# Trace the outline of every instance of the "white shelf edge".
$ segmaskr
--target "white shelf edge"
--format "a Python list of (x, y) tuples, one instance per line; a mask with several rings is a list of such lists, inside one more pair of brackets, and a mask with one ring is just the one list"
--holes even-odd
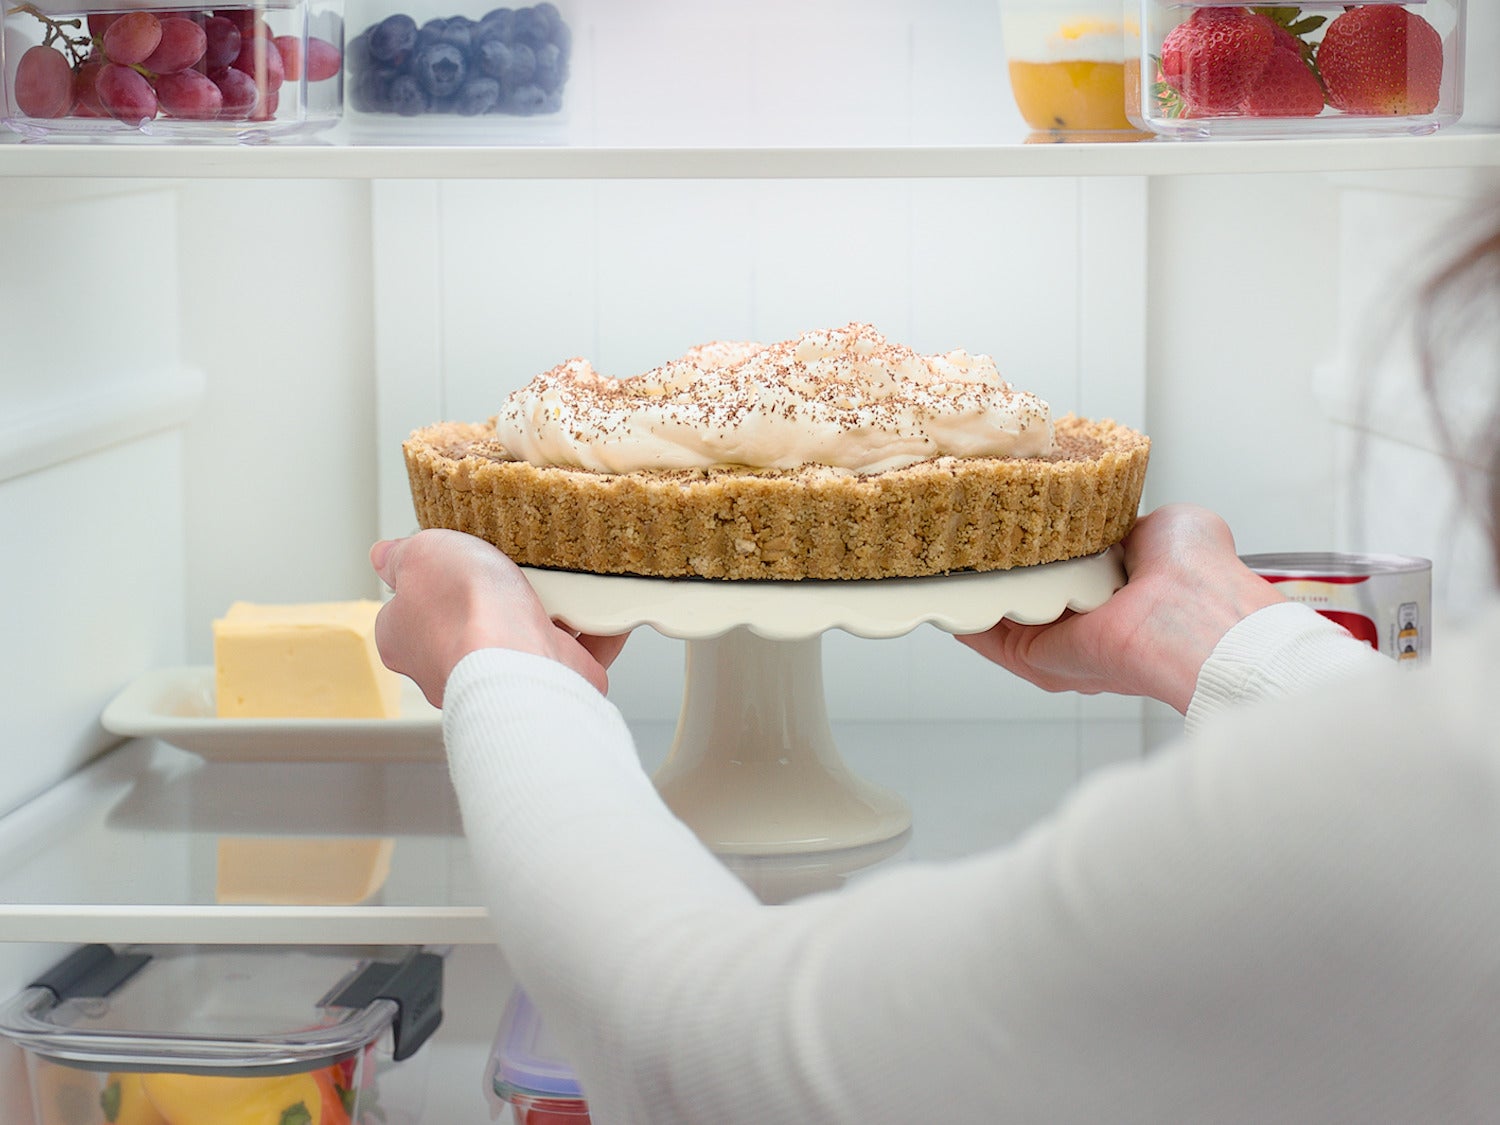
[(369, 944), (493, 945), (495, 938), (486, 912), (480, 907), (310, 907), (0, 904), (0, 942), (260, 944), (301, 945), (340, 944)]
[(0, 421), (0, 482), (41, 470), (131, 440), (181, 425), (189, 420), (203, 399), (205, 383), (202, 372), (185, 367), (144, 374), (122, 376), (104, 390), (90, 389), (86, 395), (59, 399)]
[(258, 146), (16, 143), (0, 144), (0, 177), (164, 178), (515, 179), (622, 179), (983, 178), (1021, 176), (1167, 175), (1281, 172), (1340, 172), (1423, 168), (1500, 166), (1500, 130), (1459, 126), (1436, 135), (1221, 141), (1150, 140), (1120, 144), (985, 144), (954, 146), (682, 148), (492, 147), (469, 145), (381, 145), (307, 142)]

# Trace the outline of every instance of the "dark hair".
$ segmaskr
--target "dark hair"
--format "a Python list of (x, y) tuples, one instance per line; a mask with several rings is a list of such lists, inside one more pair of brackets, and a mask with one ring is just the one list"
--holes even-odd
[[(1466, 233), (1464, 247), (1431, 275), (1419, 291), (1415, 319), (1420, 378), (1430, 405), (1433, 423), (1444, 447), (1455, 460), (1455, 475), (1461, 499), (1479, 516), (1490, 541), (1496, 564), (1500, 568), (1500, 402), (1494, 397), (1500, 382), (1500, 353), (1485, 357), (1491, 378), (1489, 412), (1471, 433), (1456, 434), (1452, 411), (1443, 407), (1444, 395), (1453, 389), (1457, 356), (1467, 347), (1500, 345), (1500, 201), (1466, 215), (1462, 228)], [(1487, 475), (1487, 486), (1478, 491), (1470, 465)], [(1475, 239), (1475, 228), (1483, 232)]]

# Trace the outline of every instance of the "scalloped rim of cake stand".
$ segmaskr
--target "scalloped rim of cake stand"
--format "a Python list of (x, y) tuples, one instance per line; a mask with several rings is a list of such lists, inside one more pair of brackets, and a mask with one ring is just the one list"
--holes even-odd
[(741, 626), (768, 640), (806, 640), (836, 628), (870, 640), (900, 636), (928, 623), (954, 634), (983, 632), (1005, 617), (1030, 625), (1051, 622), (1068, 610), (1086, 612), (1103, 604), (1125, 581), (1121, 549), (1115, 547), (1096, 555), (1002, 571), (960, 573), (916, 578), (781, 581), (646, 577), (521, 568), (550, 615), (574, 630), (601, 636), (616, 635), (644, 625), (674, 639), (693, 640), (715, 638)]

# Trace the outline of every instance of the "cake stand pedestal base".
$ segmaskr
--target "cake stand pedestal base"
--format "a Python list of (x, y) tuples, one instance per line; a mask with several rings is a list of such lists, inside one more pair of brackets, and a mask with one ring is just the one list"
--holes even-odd
[(821, 634), (836, 628), (864, 638), (897, 638), (926, 623), (955, 634), (983, 631), (1005, 616), (1024, 623), (1051, 622), (1068, 610), (1086, 612), (1102, 604), (1126, 579), (1118, 547), (1098, 555), (1006, 571), (873, 580), (724, 581), (616, 576), (522, 568), (551, 616), (578, 631), (611, 636), (644, 625), (687, 642), (685, 691), (673, 748), (653, 779), (667, 804), (714, 852), (780, 895), (793, 874), (835, 880), (902, 848), (912, 817), (905, 800), (857, 776), (843, 763), (829, 726), (822, 675)]
[(684, 702), (671, 751), (653, 778), (666, 804), (715, 852), (722, 855), (780, 855), (825, 852), (884, 842), (905, 833), (912, 821), (909, 807), (903, 799), (853, 774), (845, 764), (834, 741), (826, 709), (821, 662), (821, 638), (769, 640), (738, 626), (718, 638), (687, 641)]

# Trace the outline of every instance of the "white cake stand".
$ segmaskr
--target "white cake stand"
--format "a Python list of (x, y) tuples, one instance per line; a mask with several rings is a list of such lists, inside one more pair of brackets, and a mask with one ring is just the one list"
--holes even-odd
[(715, 852), (723, 856), (789, 856), (868, 847), (895, 840), (910, 828), (911, 812), (904, 799), (857, 776), (843, 763), (829, 726), (822, 676), (821, 635), (835, 628), (866, 638), (898, 637), (927, 622), (954, 634), (981, 632), (1005, 617), (1033, 625), (1099, 606), (1125, 581), (1118, 550), (1090, 557), (1008, 571), (865, 581), (724, 581), (616, 576), (522, 568), (552, 617), (571, 628), (594, 635), (616, 635), (644, 625), (687, 643), (684, 699), (672, 749), (653, 778), (667, 805)]

